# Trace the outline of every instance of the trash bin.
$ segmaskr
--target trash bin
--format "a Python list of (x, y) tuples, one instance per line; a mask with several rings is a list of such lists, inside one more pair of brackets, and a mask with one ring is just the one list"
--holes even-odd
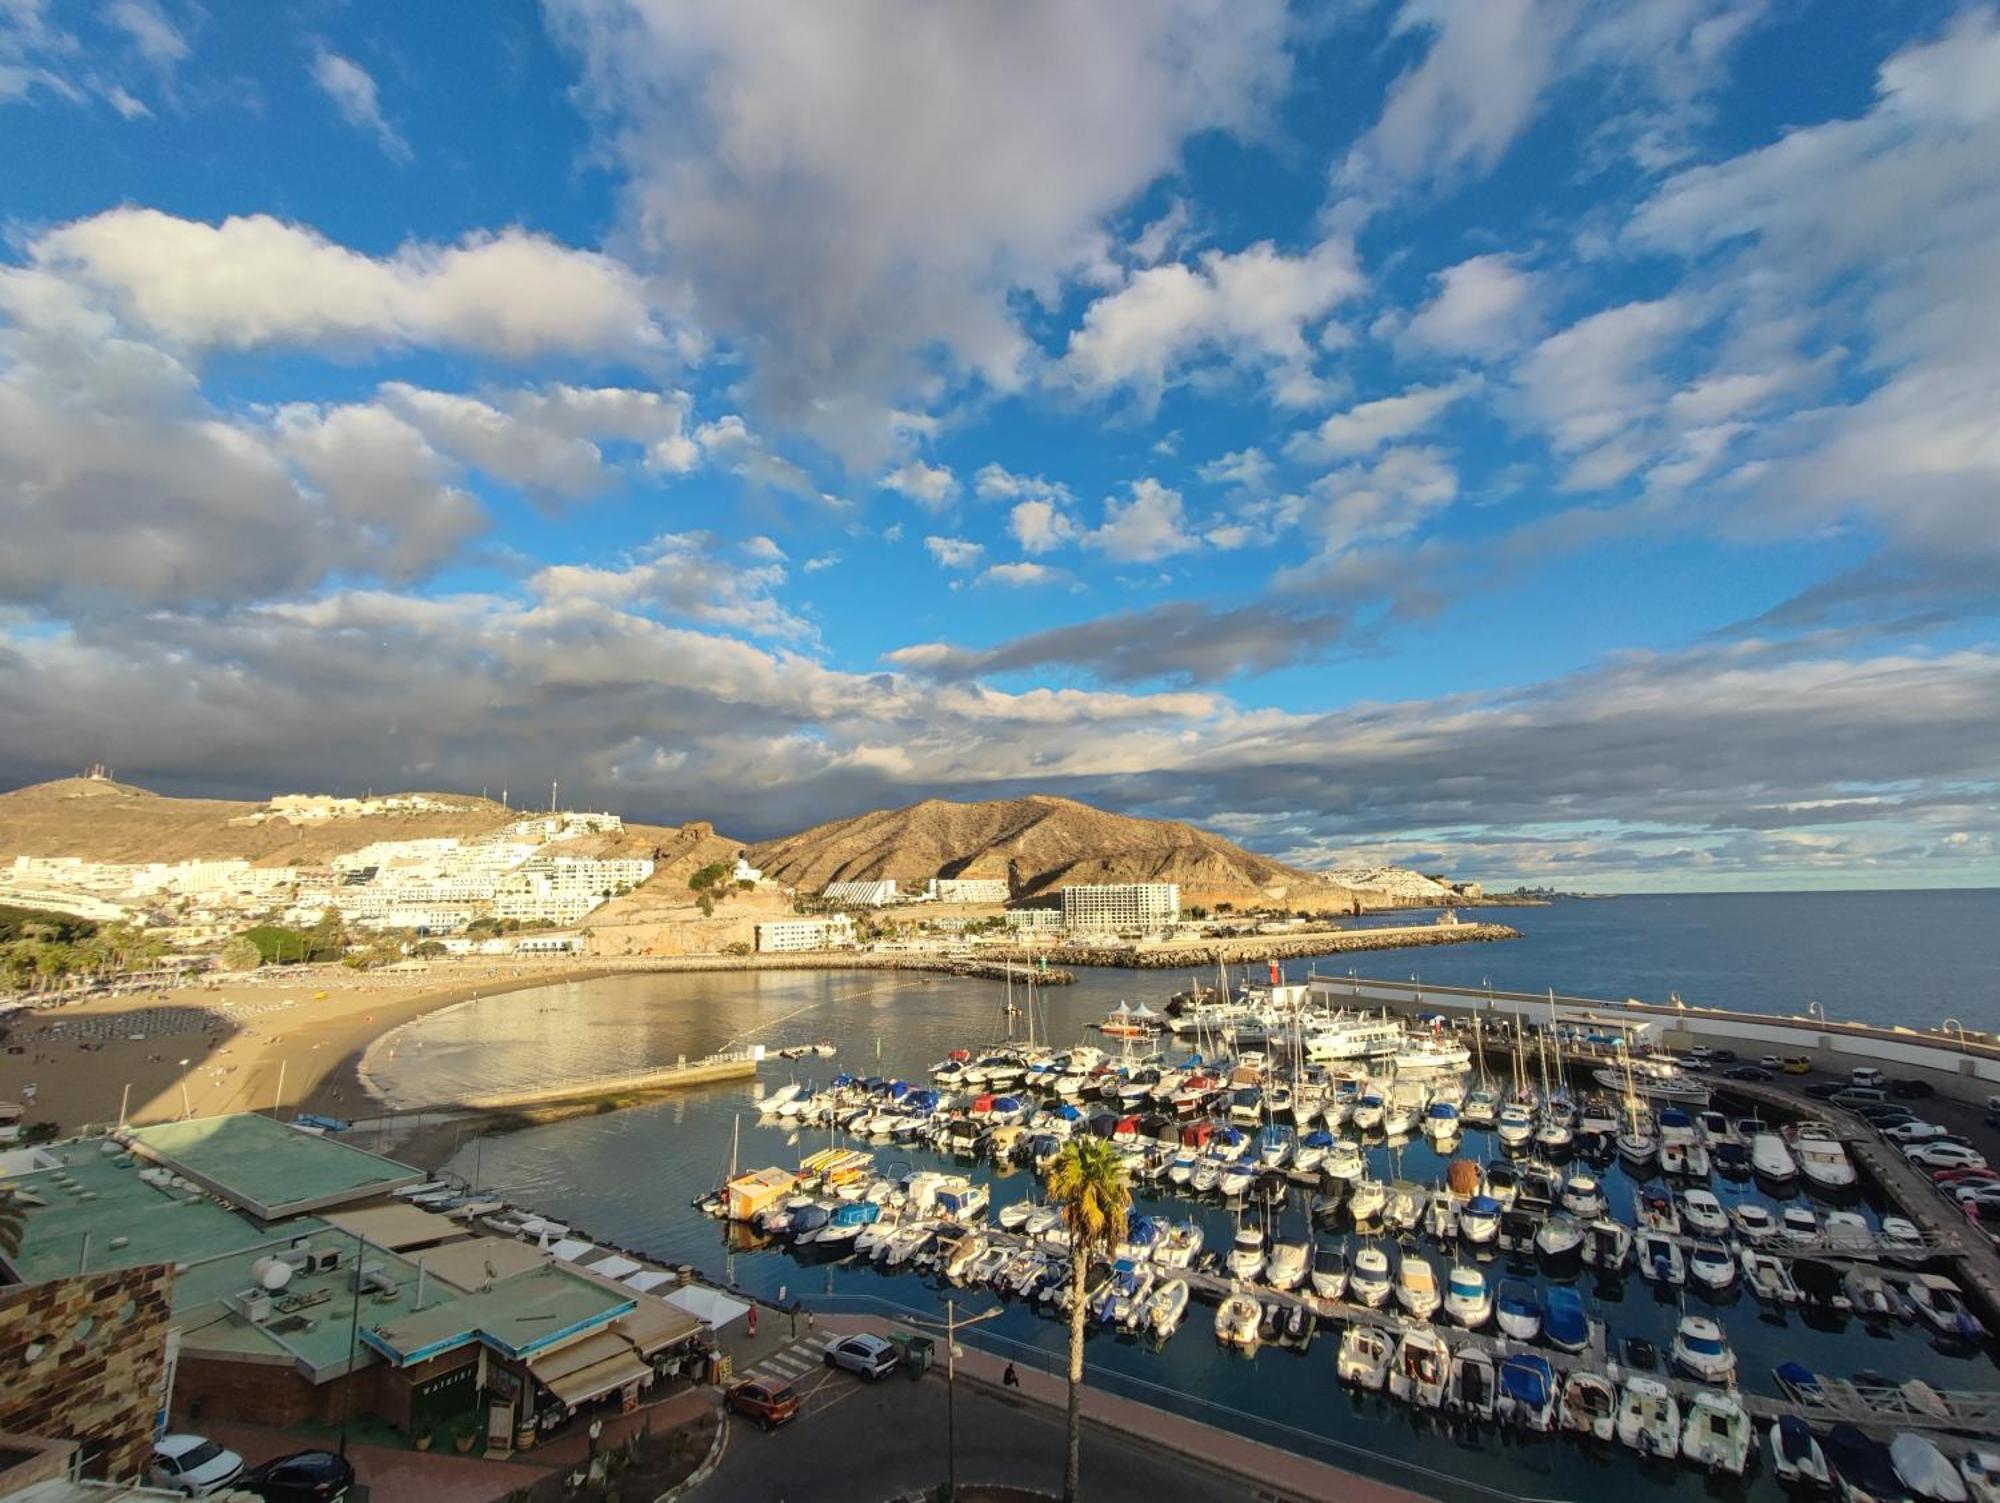
[(933, 1361), (934, 1343), (930, 1336), (912, 1335), (900, 1339), (902, 1366), (912, 1381), (921, 1379), (929, 1369)]

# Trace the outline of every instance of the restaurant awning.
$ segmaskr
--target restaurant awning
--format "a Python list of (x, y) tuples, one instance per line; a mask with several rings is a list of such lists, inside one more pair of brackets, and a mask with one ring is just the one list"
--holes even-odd
[(627, 1339), (606, 1330), (529, 1361), (529, 1368), (534, 1377), (562, 1402), (571, 1407), (653, 1376), (651, 1367), (637, 1356)]
[(750, 1305), (705, 1287), (691, 1286), (679, 1289), (663, 1298), (666, 1302), (679, 1308), (718, 1331), (748, 1312)]
[(611, 1329), (632, 1344), (641, 1356), (650, 1358), (656, 1353), (691, 1339), (702, 1329), (702, 1322), (693, 1315), (657, 1299), (641, 1300), (634, 1310), (614, 1321)]

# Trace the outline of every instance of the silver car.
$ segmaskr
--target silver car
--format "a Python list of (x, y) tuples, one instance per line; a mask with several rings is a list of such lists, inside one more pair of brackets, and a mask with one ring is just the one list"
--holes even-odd
[(825, 1347), (824, 1358), (826, 1365), (851, 1371), (868, 1380), (873, 1381), (892, 1374), (898, 1366), (899, 1358), (896, 1348), (883, 1338), (868, 1333), (834, 1339)]
[(171, 1434), (155, 1443), (151, 1473), (156, 1486), (183, 1493), (192, 1498), (201, 1498), (236, 1481), (245, 1469), (240, 1455), (206, 1438), (190, 1434)]

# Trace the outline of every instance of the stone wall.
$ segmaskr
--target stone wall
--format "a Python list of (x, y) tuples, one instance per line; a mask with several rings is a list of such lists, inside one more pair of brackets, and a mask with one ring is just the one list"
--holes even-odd
[(87, 1475), (126, 1481), (142, 1476), (148, 1463), (171, 1314), (172, 1264), (158, 1264), (0, 1289), (0, 1429), (77, 1441)]

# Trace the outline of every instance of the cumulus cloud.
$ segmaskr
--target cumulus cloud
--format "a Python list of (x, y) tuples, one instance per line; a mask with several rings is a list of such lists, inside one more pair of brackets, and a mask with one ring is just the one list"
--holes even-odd
[(1077, 538), (1079, 530), (1073, 519), (1051, 500), (1034, 499), (1017, 502), (1009, 511), (1008, 530), (1025, 552), (1035, 555), (1052, 551)]
[(1032, 499), (1060, 505), (1071, 504), (1075, 500), (1067, 486), (1038, 475), (1032, 476), (1013, 473), (997, 463), (988, 463), (976, 473), (974, 485), (975, 493), (982, 501)]
[(1295, 457), (1318, 460), (1361, 455), (1426, 429), (1475, 386), (1469, 378), (1445, 384), (1412, 387), (1397, 395), (1365, 402), (1328, 417), (1314, 429), (1294, 436), (1286, 450)]
[(1520, 407), (1529, 422), (1544, 431), (1557, 452), (1573, 459), (1565, 483), (1575, 489), (1612, 485), (1640, 466), (1651, 451), (1651, 443), (1638, 431), (1656, 419), (1671, 391), (1656, 364), (1696, 322), (1696, 311), (1684, 297), (1622, 304), (1587, 316), (1543, 341), (1514, 368)]
[(912, 459), (883, 476), (880, 482), (881, 488), (903, 496), (932, 511), (941, 510), (957, 498), (961, 490), (960, 484), (949, 467), (930, 465), (920, 460)]
[(1229, 452), (1201, 466), (1197, 475), (1205, 482), (1233, 487), (1246, 492), (1260, 493), (1267, 489), (1276, 469), (1260, 448), (1251, 447), (1242, 450)]
[(1142, 269), (1117, 291), (1090, 303), (1069, 339), (1059, 377), (1085, 394), (1104, 395), (1129, 388), (1144, 408), (1153, 409), (1168, 386), (1201, 362), (1221, 361), (1266, 373), (1273, 397), (1285, 406), (1317, 400), (1321, 389), (1312, 372), (1313, 351), (1307, 335), (1341, 303), (1355, 296), (1365, 285), (1349, 242), (1328, 238), (1300, 256), (1288, 256), (1266, 241), (1237, 253), (1209, 252), (1194, 265), (1174, 263)]
[(752, 539), (745, 547), (759, 562), (748, 568), (735, 566), (722, 556), (723, 541), (709, 532), (662, 535), (616, 567), (576, 564), (551, 565), (538, 570), (528, 581), (533, 592), (550, 606), (563, 607), (581, 602), (731, 628), (755, 635), (792, 639), (811, 636), (811, 625), (782, 606), (772, 593), (787, 580), (781, 554), (768, 539)]
[(932, 535), (924, 538), (924, 546), (941, 568), (952, 570), (965, 570), (974, 566), (985, 551), (983, 545), (967, 539)]
[(320, 46), (314, 53), (312, 75), (315, 83), (350, 124), (374, 136), (381, 148), (393, 160), (406, 164), (413, 157), (408, 144), (382, 112), (376, 80), (366, 69), (351, 59)]
[(979, 575), (980, 582), (1013, 587), (1028, 587), (1052, 584), (1067, 580), (1069, 576), (1062, 570), (1037, 562), (1020, 561), (991, 565)]
[(550, 354), (621, 356), (664, 353), (668, 343), (633, 272), (605, 255), (571, 248), (519, 228), (471, 237), (451, 246), (411, 243), (388, 257), (372, 258), (331, 242), (313, 230), (265, 215), (230, 217), (216, 226), (146, 208), (124, 207), (58, 227), (32, 241), (33, 265), (86, 291), (138, 331), (190, 351), (281, 346), (375, 348), (411, 345), (458, 349), (515, 360)]
[(1398, 343), (1408, 351), (1491, 358), (1513, 352), (1532, 334), (1541, 314), (1536, 279), (1507, 256), (1491, 253), (1462, 261), (1434, 275), (1435, 291), (1404, 327)]
[(1089, 544), (1118, 562), (1152, 562), (1199, 547), (1199, 539), (1187, 530), (1184, 502), (1179, 492), (1148, 477), (1131, 483), (1129, 498), (1122, 502), (1114, 497), (1106, 497), (1103, 523), (1088, 535)]
[(895, 0), (859, 9), (774, 12), (735, 0), (553, 0), (549, 23), (582, 63), (578, 93), (627, 167), (629, 212), (651, 268), (685, 289), (698, 323), (745, 345), (758, 402), (871, 472), (900, 449), (895, 413), (936, 404), (940, 381), (1014, 390), (1025, 381), (1033, 349), (1011, 300), (1020, 292), (1049, 302), (1066, 280), (1101, 263), (1105, 224), (1143, 188), (1176, 166), (1182, 141), (1199, 130), (1252, 128), (1286, 77), (1286, 9), (1279, 0), (1175, 0), (1136, 8), (1113, 0), (1030, 0), (999, 12)]

